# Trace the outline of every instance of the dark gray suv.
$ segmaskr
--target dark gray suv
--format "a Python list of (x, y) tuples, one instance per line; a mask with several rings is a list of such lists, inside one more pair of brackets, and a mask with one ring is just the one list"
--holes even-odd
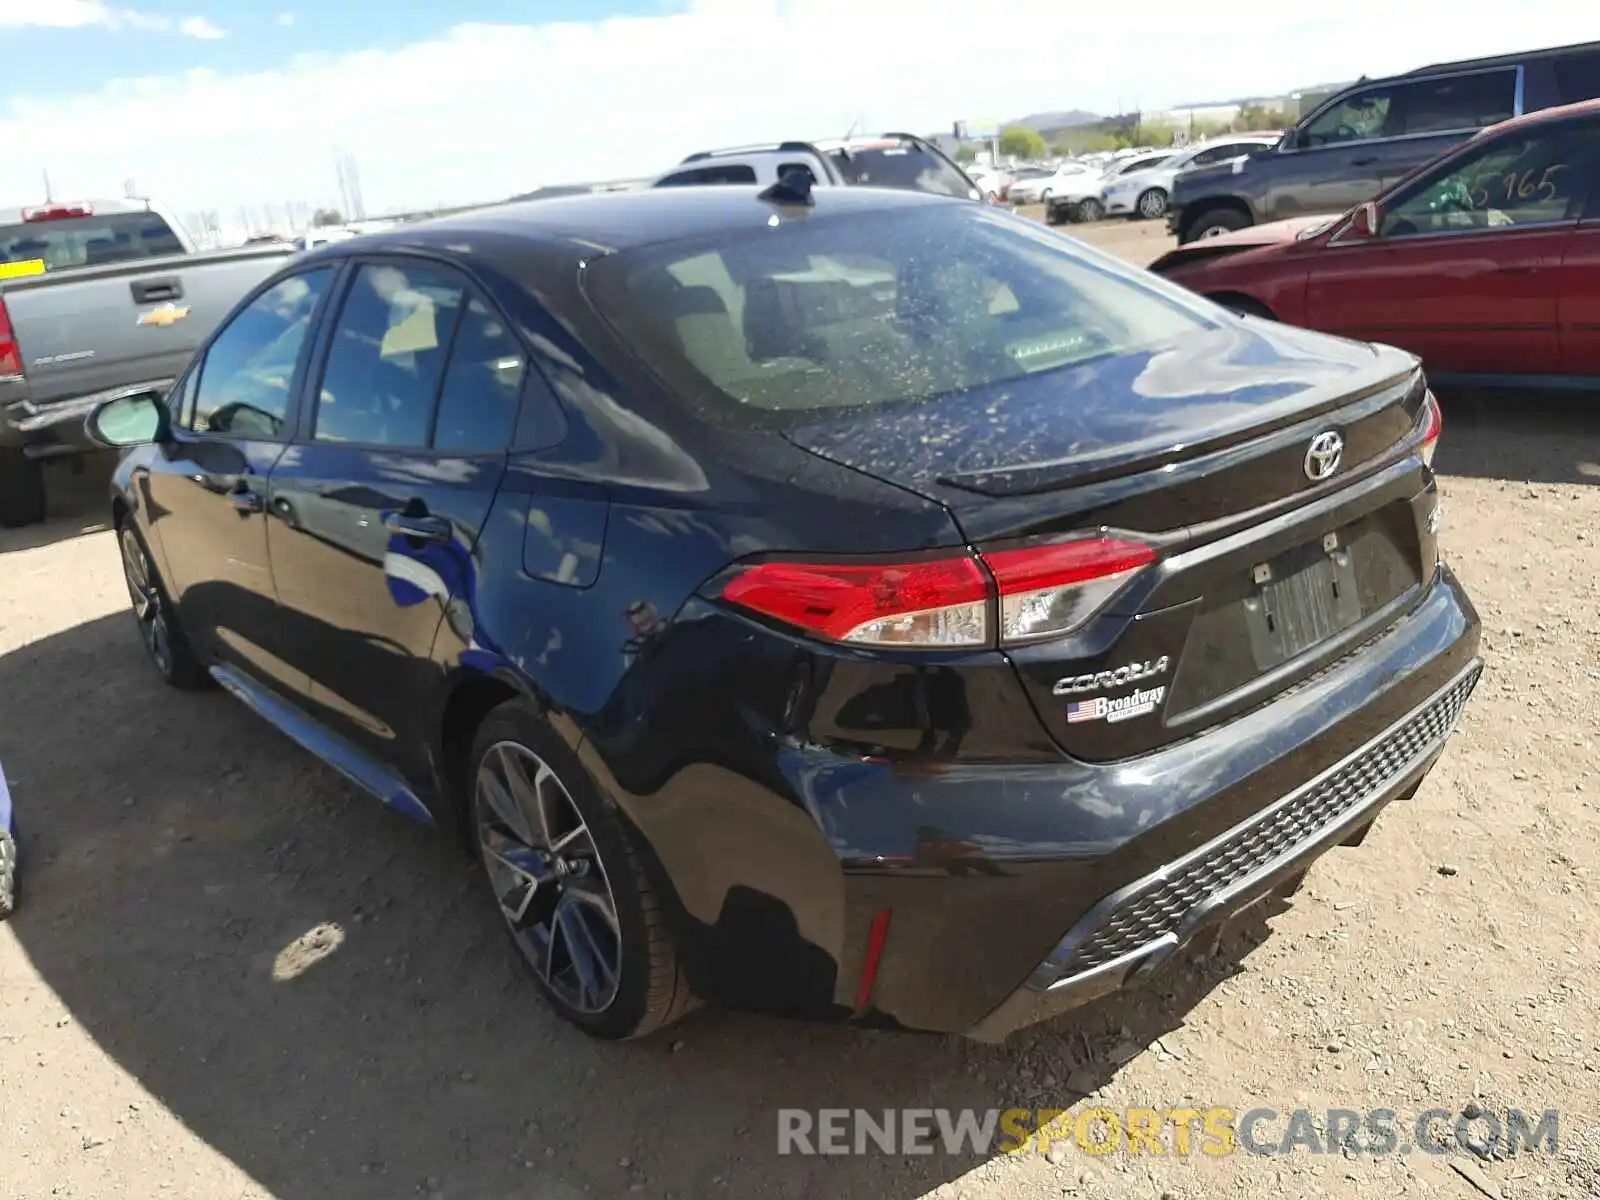
[(1529, 111), (1600, 97), (1600, 42), (1596, 42), (1487, 59), (1434, 65), (1382, 80), (1360, 82), (1328, 98), (1288, 131), (1274, 151), (1245, 160), (1186, 172), (1177, 178), (1170, 199), (1168, 225), (1182, 244), (1261, 223), (1309, 215), (1342, 212), (1366, 200), (1477, 130)]

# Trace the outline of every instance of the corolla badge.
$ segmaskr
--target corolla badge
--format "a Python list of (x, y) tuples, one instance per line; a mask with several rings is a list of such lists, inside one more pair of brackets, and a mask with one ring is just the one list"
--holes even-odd
[(1330, 430), (1319, 433), (1312, 438), (1305, 455), (1303, 466), (1305, 475), (1313, 482), (1323, 481), (1335, 474), (1341, 463), (1344, 446), (1343, 438), (1338, 432)]
[(1135, 682), (1160, 676), (1166, 673), (1170, 665), (1170, 657), (1165, 655), (1153, 660), (1132, 662), (1117, 668), (1100, 672), (1060, 678), (1052, 687), (1052, 695), (1062, 696), (1097, 690), (1113, 689)]

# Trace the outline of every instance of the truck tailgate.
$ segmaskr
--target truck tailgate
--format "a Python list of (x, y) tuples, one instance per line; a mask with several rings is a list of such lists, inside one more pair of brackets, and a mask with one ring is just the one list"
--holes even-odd
[(5, 282), (0, 288), (19, 350), (25, 379), (0, 383), (0, 408), (24, 399), (36, 407), (135, 382), (174, 379), (196, 348), (241, 298), (282, 263), (293, 247), (265, 245), (88, 267)]

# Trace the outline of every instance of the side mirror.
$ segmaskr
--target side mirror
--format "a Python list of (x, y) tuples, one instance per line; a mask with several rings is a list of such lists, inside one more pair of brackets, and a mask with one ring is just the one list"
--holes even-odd
[(1360, 205), (1352, 212), (1347, 235), (1353, 239), (1369, 239), (1377, 236), (1379, 227), (1379, 214), (1376, 202), (1370, 201)]
[(171, 418), (162, 392), (152, 389), (145, 389), (113, 397), (98, 403), (85, 419), (85, 432), (95, 443), (108, 448), (121, 448), (166, 441), (171, 436)]

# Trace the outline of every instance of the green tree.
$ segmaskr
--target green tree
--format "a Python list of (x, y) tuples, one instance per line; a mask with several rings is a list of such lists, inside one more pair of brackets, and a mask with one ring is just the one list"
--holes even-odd
[(1260, 105), (1243, 105), (1234, 119), (1232, 128), (1237, 132), (1258, 131), (1287, 129), (1294, 124), (1294, 119), (1284, 108), (1270, 108)]
[(1047, 149), (1045, 141), (1041, 134), (1027, 127), (1014, 125), (1002, 129), (999, 139), (999, 152), (1004, 155), (1026, 159), (1042, 157)]
[(962, 145), (956, 148), (954, 156), (957, 162), (964, 165), (969, 164), (975, 161), (977, 152), (975, 147), (968, 145)]
[(311, 224), (315, 227), (323, 227), (338, 226), (345, 223), (344, 216), (339, 210), (332, 208), (318, 208), (312, 216)]

